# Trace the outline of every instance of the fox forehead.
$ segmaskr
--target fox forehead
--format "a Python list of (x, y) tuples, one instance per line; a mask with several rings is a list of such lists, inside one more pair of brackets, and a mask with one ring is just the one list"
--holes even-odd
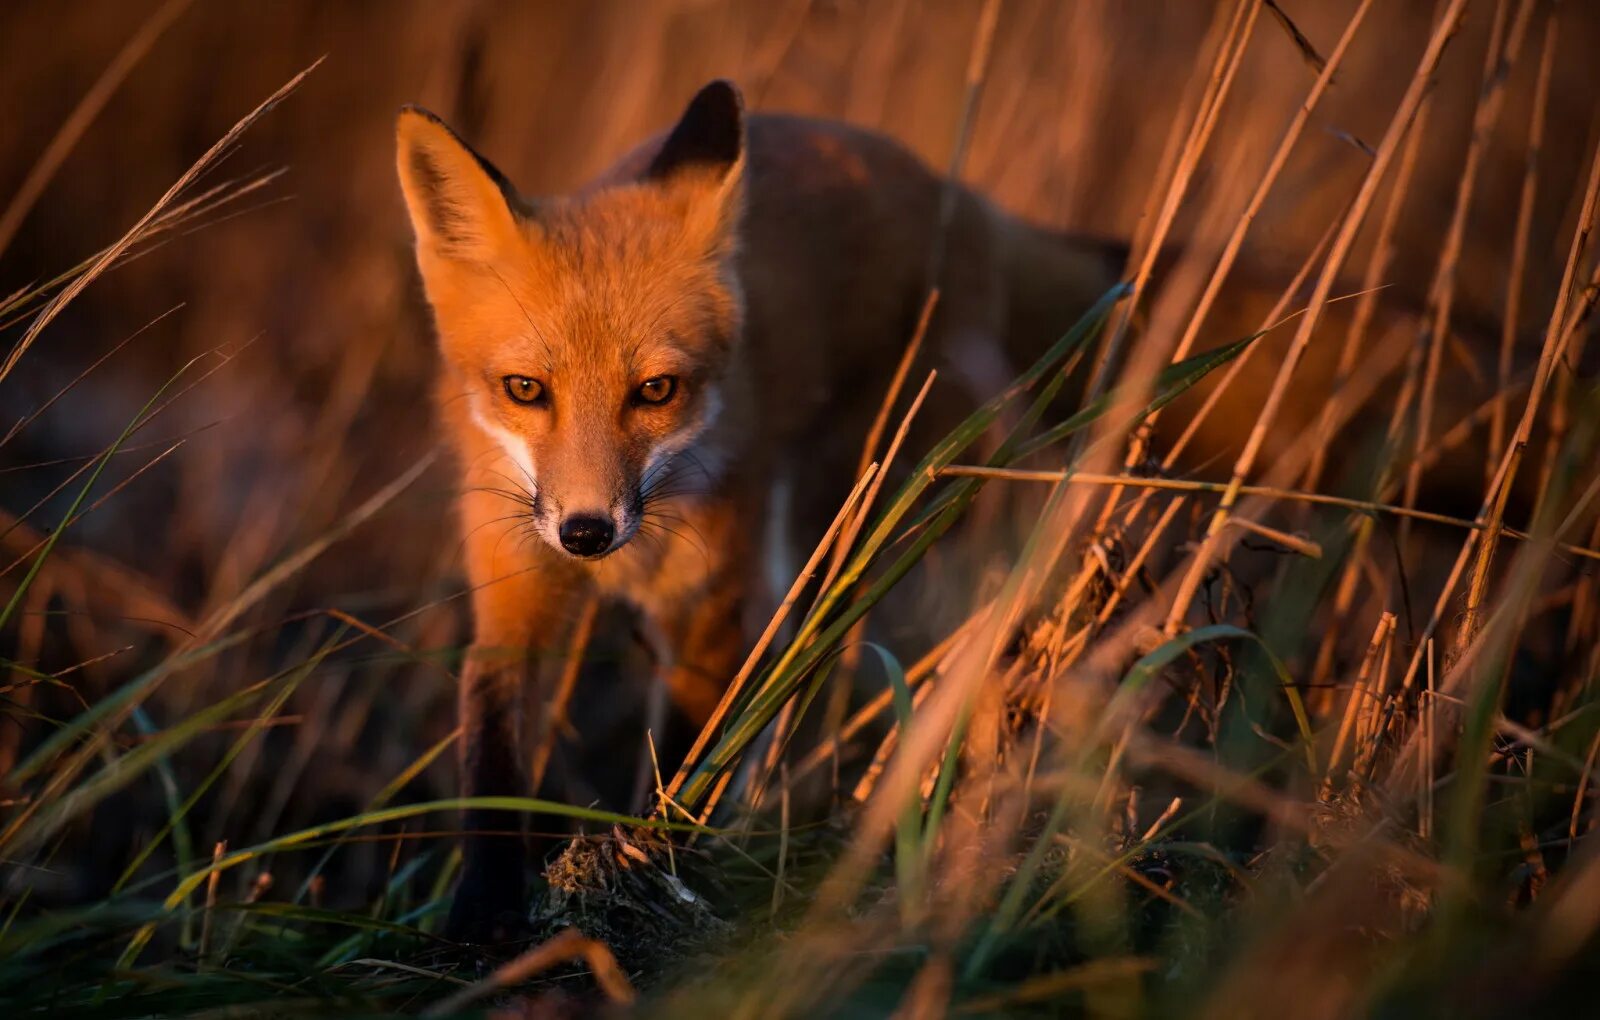
[(737, 314), (737, 294), (722, 250), (691, 242), (680, 208), (643, 188), (623, 187), (552, 204), (524, 225), (522, 250), (499, 258), (465, 277), (454, 294), (437, 296), (444, 342), (477, 361), (483, 357), (482, 342), (494, 343), (503, 355), (552, 371), (569, 364), (622, 359), (642, 371), (689, 371), (711, 350), (725, 345)]
[(666, 188), (648, 183), (624, 182), (597, 187), (575, 195), (542, 201), (532, 221), (534, 238), (545, 240), (544, 252), (557, 267), (582, 271), (639, 269), (660, 263), (696, 265), (715, 259), (731, 248), (730, 226), (717, 205), (703, 201), (703, 191), (693, 187)]

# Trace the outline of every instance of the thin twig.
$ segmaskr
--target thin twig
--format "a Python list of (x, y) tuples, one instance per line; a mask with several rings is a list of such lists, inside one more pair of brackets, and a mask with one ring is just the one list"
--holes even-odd
[[(1229, 483), (1130, 475), (1116, 475), (1066, 470), (1044, 470), (1001, 468), (978, 465), (949, 465), (938, 472), (940, 476), (985, 478), (1044, 483), (1064, 482), (1190, 492), (1226, 493), (1232, 491), (1241, 496), (1256, 496), (1338, 507), (1364, 513), (1385, 514), (1478, 531), (1488, 530), (1486, 523), (1384, 503), (1268, 486), (1243, 485), (1236, 487)], [(1562, 542), (1558, 547), (1562, 551), (1587, 559), (1600, 560), (1600, 551)], [(1533, 538), (1528, 532), (1503, 527), (1500, 534), (1511, 538), (1526, 541)]]

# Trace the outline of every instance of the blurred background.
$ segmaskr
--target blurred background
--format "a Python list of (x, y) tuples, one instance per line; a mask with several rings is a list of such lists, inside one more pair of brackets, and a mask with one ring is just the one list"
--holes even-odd
[[(6, 656), (71, 678), (51, 685), (12, 675), (0, 728), (0, 775), (65, 718), (194, 632), (275, 564), (317, 540), (435, 447), (429, 389), (434, 352), (393, 169), (392, 124), (399, 105), (415, 101), (440, 114), (529, 194), (567, 190), (673, 119), (700, 83), (722, 75), (741, 83), (751, 107), (841, 118), (887, 132), (942, 169), (955, 146), (979, 4), (962, 0), (628, 0), (159, 3), (142, 0), (12, 0), (0, 5), (0, 207), (19, 192), (54, 136), (129, 41), (164, 24), (47, 181), (0, 253), (0, 295), (49, 279), (113, 242), (231, 125), (305, 66), (324, 60), (293, 95), (255, 124), (199, 186), (285, 172), (94, 281), (0, 382), (0, 430), (46, 408), (0, 448), (6, 598), (34, 546), (65, 513), (74, 487), (57, 487), (107, 445), (180, 366), (202, 357), (175, 400), (114, 459), (95, 496), (131, 480), (69, 530), (0, 641)], [(295, 661), (331, 630), (330, 608), (378, 625), (413, 613), (389, 631), (398, 642), (331, 659), (281, 709), (281, 722), (236, 761), (194, 814), (195, 843), (248, 840), (357, 810), (452, 725), (451, 656), (467, 634), (450, 510), (452, 477), (440, 465), (248, 610), (261, 635), (173, 679), (146, 708), (152, 727)], [(1208, 69), (1224, 6), (1201, 0), (1006, 0), (961, 176), (1017, 214), (1074, 232), (1127, 239), (1143, 227), (1170, 140)], [(1246, 258), (1288, 276), (1349, 200), (1428, 40), (1433, 0), (1379, 1), (1252, 232)], [(1264, 13), (1174, 236), (1182, 242), (1207, 214), (1231, 222), (1317, 72), (1307, 49), (1326, 56), (1356, 5), (1350, 0), (1282, 0)], [(1550, 111), (1533, 215), (1522, 329), (1539, 329), (1554, 297), (1594, 136), (1599, 7), (1567, 2), (1553, 68)], [(1460, 176), (1495, 3), (1475, 3), (1441, 63), (1386, 277), (1419, 300), (1432, 276)], [(1483, 163), (1457, 287), (1462, 318), (1500, 316), (1526, 151), (1541, 20), (1536, 18)], [(69, 900), (99, 894), (161, 819), (159, 783), (146, 782), (107, 804), (69, 834), (39, 896)], [(179, 769), (209, 768), (231, 736), (223, 730), (184, 749)], [(454, 772), (448, 755), (416, 779), (416, 796), (450, 794)], [(378, 846), (341, 857), (352, 874), (377, 873)], [(150, 322), (155, 324), (74, 383), (98, 359)], [(7, 323), (0, 347), (10, 349), (27, 321)], [(1349, 266), (1367, 264), (1371, 222)]]

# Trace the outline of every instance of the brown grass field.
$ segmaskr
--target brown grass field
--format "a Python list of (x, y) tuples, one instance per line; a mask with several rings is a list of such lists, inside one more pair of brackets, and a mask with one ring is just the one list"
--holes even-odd
[[(0, 867), (0, 1012), (13, 1017), (466, 1015), (1267, 1017), (1593, 1015), (1600, 968), (1600, 360), (1589, 346), (1600, 289), (1600, 9), (1585, 0), (490, 0), (232, 4), (218, 0), (11, 0), (0, 5)], [(394, 170), (394, 113), (407, 101), (438, 111), (531, 194), (568, 191), (665, 124), (714, 76), (739, 82), (751, 107), (838, 118), (879, 130), (1031, 221), (1132, 244), (1125, 280), (1026, 376), (935, 448), (890, 447), (928, 372), (914, 357), (863, 460), (917, 467), (857, 490), (788, 604), (684, 764), (648, 765), (661, 702), (627, 618), (602, 610), (560, 690), (538, 691), (564, 723), (532, 736), (542, 787), (516, 802), (547, 860), (527, 944), (478, 951), (440, 936), (458, 866), (453, 678), (471, 634), (449, 468), (432, 417), (435, 347)], [(991, 439), (1066, 379), (1082, 399), (996, 451)]]

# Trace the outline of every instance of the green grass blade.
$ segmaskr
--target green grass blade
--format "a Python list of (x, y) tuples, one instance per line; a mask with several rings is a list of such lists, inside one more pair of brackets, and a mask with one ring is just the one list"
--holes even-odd
[[(543, 814), (610, 825), (622, 825), (667, 831), (715, 834), (716, 830), (697, 824), (646, 819), (590, 808), (584, 808), (536, 798), (500, 797), (480, 797), (437, 800), (367, 812), (304, 829), (222, 855), (178, 882), (176, 887), (163, 902), (166, 912), (174, 911), (213, 874), (228, 870), (265, 855), (303, 847), (327, 837), (359, 828), (441, 812), (480, 809), (529, 814)], [(156, 921), (141, 928), (119, 959), (119, 966), (130, 966), (155, 932)]]
[[(922, 888), (922, 866), (921, 845), (922, 813), (919, 792), (913, 788), (908, 794), (896, 826), (895, 841), (895, 870), (903, 917), (909, 918), (920, 899)], [(914, 705), (903, 667), (895, 656), (876, 642), (864, 642), (866, 647), (877, 654), (884, 668), (892, 694), (892, 703), (903, 747), (913, 721)]]
[(132, 860), (112, 888), (113, 895), (121, 891), (150, 855), (183, 820), (210, 788), (221, 778), (236, 759), (255, 738), (259, 736), (303, 681), (322, 663), (337, 644), (348, 628), (341, 626), (322, 648), (304, 663), (292, 670), (278, 682), (278, 689), (249, 725), (233, 742), (213, 769), (172, 813), (168, 821)]
[(21, 602), (63, 533), (74, 519), (101, 475), (121, 447), (146, 422), (147, 417), (168, 389), (201, 359), (197, 357), (185, 363), (163, 383), (132, 418), (112, 444), (100, 454), (88, 477), (80, 487), (58, 526), (50, 530), (49, 536), (0, 613), (0, 631), (4, 628)]

